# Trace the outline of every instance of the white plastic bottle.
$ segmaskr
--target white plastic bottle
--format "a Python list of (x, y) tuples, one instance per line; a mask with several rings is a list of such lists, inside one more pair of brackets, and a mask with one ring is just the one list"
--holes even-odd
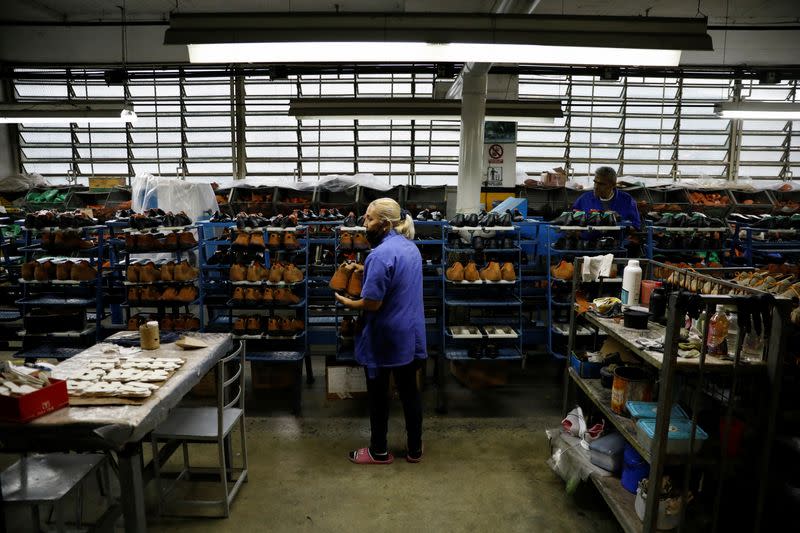
[(622, 304), (628, 306), (634, 306), (639, 304), (641, 286), (642, 272), (638, 259), (630, 259), (624, 270), (623, 277), (621, 297)]

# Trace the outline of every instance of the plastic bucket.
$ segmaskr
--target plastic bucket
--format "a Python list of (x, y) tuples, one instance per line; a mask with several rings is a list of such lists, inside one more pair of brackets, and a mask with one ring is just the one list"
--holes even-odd
[(652, 378), (646, 371), (638, 367), (632, 366), (620, 366), (615, 369), (612, 387), (611, 402), (611, 407), (613, 411), (619, 414), (626, 414), (626, 410), (625, 405), (627, 401), (644, 401), (649, 402), (652, 398)]
[(630, 444), (626, 444), (623, 453), (623, 465), (621, 477), (621, 483), (624, 488), (631, 493), (635, 494), (637, 490), (639, 481), (649, 475), (649, 465)]

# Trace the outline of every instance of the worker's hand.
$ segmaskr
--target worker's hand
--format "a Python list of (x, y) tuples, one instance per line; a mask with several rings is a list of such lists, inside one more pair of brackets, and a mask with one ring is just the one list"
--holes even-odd
[(353, 301), (353, 300), (338, 293), (334, 293), (335, 295), (336, 301), (349, 308), (352, 307)]

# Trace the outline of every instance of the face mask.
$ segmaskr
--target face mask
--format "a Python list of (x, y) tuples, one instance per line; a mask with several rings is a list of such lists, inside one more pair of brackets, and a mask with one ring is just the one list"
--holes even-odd
[(381, 243), (384, 238), (386, 234), (382, 228), (379, 228), (375, 230), (366, 230), (366, 237), (372, 249), (376, 247)]

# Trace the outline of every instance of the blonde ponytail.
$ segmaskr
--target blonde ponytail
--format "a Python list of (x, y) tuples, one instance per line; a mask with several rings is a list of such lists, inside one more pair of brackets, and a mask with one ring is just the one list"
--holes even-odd
[(405, 210), (401, 209), (399, 204), (391, 198), (383, 197), (372, 201), (369, 206), (375, 213), (379, 220), (383, 221), (385, 220), (390, 222), (392, 227), (397, 233), (402, 235), (412, 241), (416, 233), (412, 217)]

